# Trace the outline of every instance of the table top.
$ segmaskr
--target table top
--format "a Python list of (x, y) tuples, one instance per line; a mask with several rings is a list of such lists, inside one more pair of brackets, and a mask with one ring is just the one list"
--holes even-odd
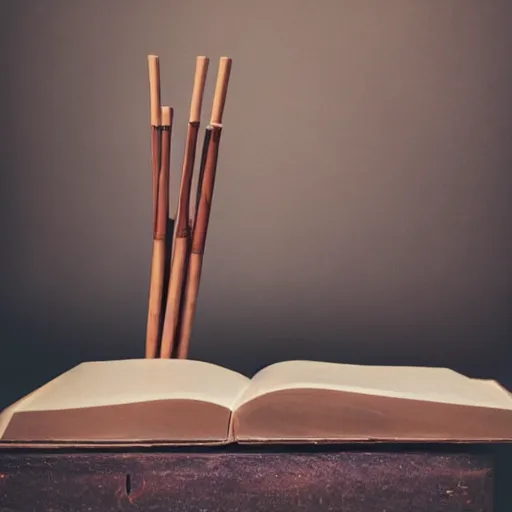
[(178, 512), (234, 510), (255, 511), (305, 511), (342, 510), (346, 512), (367, 512), (389, 510), (396, 512), (460, 512), (493, 512), (495, 459), (492, 454), (457, 451), (391, 451), (383, 448), (372, 450), (344, 450), (337, 447), (276, 447), (266, 449), (250, 448), (238, 449), (100, 450), (5, 450), (0, 453), (0, 511), (26, 510), (132, 510), (171, 510)]

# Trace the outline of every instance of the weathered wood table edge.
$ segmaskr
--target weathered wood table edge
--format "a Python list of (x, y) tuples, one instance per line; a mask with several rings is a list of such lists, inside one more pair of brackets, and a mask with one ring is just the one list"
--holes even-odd
[(388, 512), (511, 512), (512, 504), (509, 494), (511, 446), (490, 445), (407, 445), (365, 444), (361, 445), (230, 446), (224, 447), (173, 447), (70, 449), (0, 448), (0, 511), (91, 511), (130, 510), (187, 512), (196, 511), (299, 511)]

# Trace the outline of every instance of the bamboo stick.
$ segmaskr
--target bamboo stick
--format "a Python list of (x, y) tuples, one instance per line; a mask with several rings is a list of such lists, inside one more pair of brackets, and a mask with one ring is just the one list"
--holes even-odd
[(150, 112), (151, 134), (152, 160), (152, 175), (153, 209), (153, 231), (156, 226), (156, 219), (158, 176), (160, 167), (161, 137), (161, 96), (160, 73), (159, 57), (155, 55), (148, 55), (149, 84), (150, 88)]
[(173, 111), (170, 107), (162, 107), (161, 164), (158, 177), (157, 198), (157, 208), (155, 228), (153, 238), (153, 254), (151, 270), (150, 291), (148, 322), (148, 334), (150, 335), (147, 354), (147, 358), (156, 358), (158, 355), (162, 308), (162, 303), (166, 257), (166, 242), (167, 222), (169, 215), (169, 183), (171, 142)]
[(152, 199), (153, 205), (152, 212), (153, 234), (154, 241), (150, 280), (148, 313), (145, 352), (146, 358), (153, 358), (157, 356), (158, 350), (160, 317), (161, 299), (161, 287), (159, 283), (163, 280), (161, 262), (165, 257), (165, 247), (162, 251), (161, 244), (155, 242), (155, 235), (157, 227), (158, 181), (161, 164), (161, 137), (162, 131), (161, 126), (162, 120), (160, 76), (159, 58), (155, 55), (148, 55), (148, 61), (150, 100), (151, 146), (152, 158)]
[(212, 129), (208, 125), (205, 130), (200, 163), (199, 174), (197, 182), (195, 203), (193, 212), (192, 212), (189, 220), (190, 226), (190, 230), (193, 231), (193, 227), (197, 216), (201, 194), (202, 184), (203, 184), (204, 172), (209, 143), (211, 136)]
[(210, 125), (207, 129), (211, 131), (206, 152), (203, 180), (200, 184), (200, 197), (195, 220), (185, 290), (185, 297), (177, 353), (177, 357), (183, 359), (188, 357), (191, 335), (196, 312), (204, 253), (214, 188), (219, 146), (222, 129), (222, 119), (226, 99), (232, 60), (223, 56), (220, 60), (212, 110)]
[(161, 358), (171, 358), (175, 344), (182, 296), (190, 243), (189, 215), (190, 211), (190, 196), (200, 119), (201, 109), (209, 61), (207, 57), (197, 57), (192, 97), (184, 156), (178, 209), (176, 219), (171, 267), (160, 354)]

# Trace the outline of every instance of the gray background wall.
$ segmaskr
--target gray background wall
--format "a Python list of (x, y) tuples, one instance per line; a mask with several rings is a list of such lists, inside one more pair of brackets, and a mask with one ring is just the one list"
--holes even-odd
[(233, 66), (199, 306), (191, 356), (223, 364), (249, 374), (278, 359), (309, 358), (346, 362), (445, 365), (475, 375), (508, 378), (512, 354), (510, 339), (511, 255), (509, 198), (512, 186), (512, 116), (511, 1), (464, 0), (436, 2), (402, 0), (218, 1), (54, 0), (2, 0), (0, 20), (1, 149), (0, 406), (83, 360), (136, 357), (143, 355), (151, 246), (151, 204), (147, 53), (157, 53), (161, 57), (163, 100), (176, 108), (172, 193), (176, 197), (195, 56), (206, 54), (212, 59), (204, 115), (207, 122), (219, 56), (232, 56)]

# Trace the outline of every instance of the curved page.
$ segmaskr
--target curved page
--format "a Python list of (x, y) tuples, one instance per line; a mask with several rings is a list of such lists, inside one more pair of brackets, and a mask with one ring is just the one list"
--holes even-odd
[(271, 365), (256, 374), (247, 390), (241, 395), (234, 418), (235, 438), (240, 441), (263, 440), (271, 441), (366, 440), (406, 441), (425, 440), (467, 440), (512, 439), (512, 401), (508, 393), (491, 381), (480, 381), (443, 368), (359, 366), (307, 361), (290, 361)]
[(86, 441), (93, 442), (116, 441), (227, 441), (231, 409), (250, 381), (242, 375), (213, 364), (198, 361), (169, 359), (140, 359), (83, 363), (58, 377), (4, 411), (0, 417), (0, 439), (14, 441)]

